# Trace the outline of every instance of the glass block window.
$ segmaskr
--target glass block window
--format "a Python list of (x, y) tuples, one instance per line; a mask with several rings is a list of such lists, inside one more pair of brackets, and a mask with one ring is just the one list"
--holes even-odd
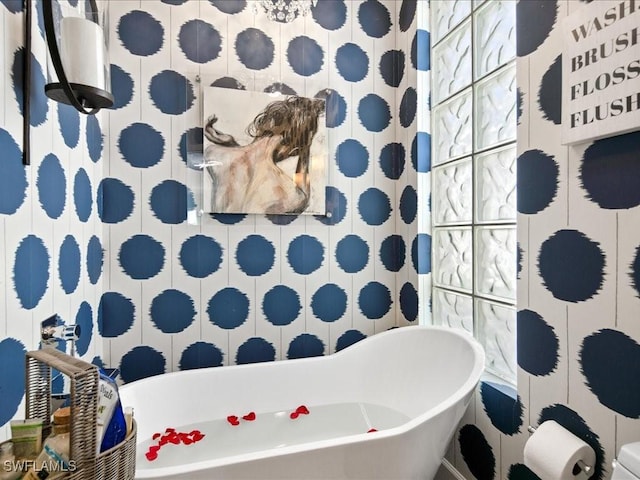
[(433, 313), (434, 323), (464, 330), (475, 336), (486, 349), (486, 371), (515, 386), (516, 380), (516, 278), (517, 252), (516, 229), (516, 73), (515, 2), (511, 0), (431, 0), (432, 64), (432, 217)]

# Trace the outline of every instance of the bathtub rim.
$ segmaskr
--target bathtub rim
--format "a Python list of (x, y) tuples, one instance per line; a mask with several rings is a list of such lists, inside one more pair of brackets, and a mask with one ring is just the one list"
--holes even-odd
[[(314, 362), (336, 358), (348, 350), (353, 354), (354, 349), (367, 348), (362, 342), (369, 340), (374, 342), (377, 337), (392, 335), (400, 330), (411, 329), (442, 332), (459, 337), (467, 343), (473, 352), (474, 363), (466, 380), (448, 397), (436, 405), (398, 426), (370, 433), (366, 432), (284, 446), (276, 449), (272, 448), (214, 459), (172, 466), (155, 467), (149, 466), (142, 469), (136, 469), (136, 478), (159, 478), (178, 474), (182, 474), (244, 462), (255, 461), (275, 456), (284, 456), (319, 449), (364, 442), (372, 442), (402, 435), (414, 429), (452, 408), (467, 397), (467, 402), (471, 397), (471, 393), (480, 382), (485, 368), (485, 353), (478, 341), (465, 331), (442, 326), (422, 325), (411, 325), (404, 327), (398, 327), (374, 334), (344, 349), (329, 355), (287, 360), (285, 362)], [(200, 369), (176, 371), (144, 378), (121, 386), (119, 392), (125, 391), (134, 386), (143, 389), (144, 383), (156, 381), (162, 375), (196, 375)], [(273, 362), (262, 362), (257, 363), (205, 368), (254, 368), (258, 365), (265, 365)]]

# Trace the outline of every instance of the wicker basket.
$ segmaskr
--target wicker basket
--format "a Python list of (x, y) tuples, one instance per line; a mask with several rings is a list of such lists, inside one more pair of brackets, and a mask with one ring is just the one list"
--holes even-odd
[(53, 368), (70, 378), (71, 421), (70, 440), (70, 458), (73, 462), (74, 470), (64, 477), (69, 480), (133, 480), (135, 476), (136, 438), (136, 426), (134, 421), (131, 431), (123, 442), (107, 451), (97, 454), (97, 413), (99, 372), (96, 366), (52, 348), (47, 348), (26, 353), (26, 418), (39, 418), (43, 420), (43, 436), (50, 432), (51, 406), (51, 373)]

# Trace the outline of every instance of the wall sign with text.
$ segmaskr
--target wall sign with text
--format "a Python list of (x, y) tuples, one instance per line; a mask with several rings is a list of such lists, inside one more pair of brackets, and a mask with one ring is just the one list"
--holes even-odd
[(640, 130), (640, 0), (610, 0), (589, 3), (564, 20), (564, 42), (562, 76), (562, 144), (572, 144)]

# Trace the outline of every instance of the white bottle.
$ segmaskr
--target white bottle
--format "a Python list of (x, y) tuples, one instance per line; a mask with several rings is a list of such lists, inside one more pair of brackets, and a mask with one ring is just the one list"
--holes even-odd
[(23, 480), (35, 480), (46, 479), (51, 480), (68, 475), (70, 468), (70, 407), (65, 407), (57, 410), (53, 416), (53, 433), (45, 440), (42, 452), (38, 456), (35, 461), (35, 468), (32, 468), (28, 471)]

